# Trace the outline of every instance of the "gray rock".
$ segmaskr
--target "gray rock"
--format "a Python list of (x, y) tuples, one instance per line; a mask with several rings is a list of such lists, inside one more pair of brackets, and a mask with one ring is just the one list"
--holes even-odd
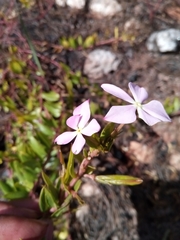
[(63, 7), (67, 6), (66, 5), (66, 0), (55, 0), (55, 2), (58, 6)]
[(105, 75), (106, 75), (112, 71), (116, 71), (121, 61), (121, 57), (107, 50), (100, 49), (96, 49), (89, 53), (85, 61), (84, 68), (84, 73), (90, 78), (97, 79), (102, 77)]
[(177, 50), (178, 45), (178, 41), (180, 41), (180, 30), (174, 29), (166, 29), (168, 30), (164, 30), (152, 33), (148, 39), (147, 42), (147, 49), (150, 51), (158, 52), (158, 51), (163, 53), (168, 52), (173, 52)]
[(67, 6), (72, 8), (79, 9), (83, 9), (85, 7), (86, 1), (87, 0), (55, 0), (55, 3), (60, 6), (63, 7)]
[(100, 17), (112, 16), (121, 11), (122, 9), (121, 5), (115, 0), (91, 0), (89, 8), (91, 12), (96, 14)]
[[(84, 187), (86, 193), (90, 189), (91, 194), (84, 194), (84, 190), (80, 190), (79, 195), (84, 200), (85, 204), (78, 207), (77, 211), (73, 215), (70, 220), (70, 233), (72, 239), (81, 240), (109, 240), (107, 239), (116, 240), (139, 240), (138, 232), (137, 228), (138, 222), (136, 209), (134, 207), (131, 201), (130, 196), (131, 193), (129, 188), (122, 186), (110, 186), (101, 184), (97, 184), (93, 182), (88, 181)], [(94, 189), (94, 192), (91, 191)]]

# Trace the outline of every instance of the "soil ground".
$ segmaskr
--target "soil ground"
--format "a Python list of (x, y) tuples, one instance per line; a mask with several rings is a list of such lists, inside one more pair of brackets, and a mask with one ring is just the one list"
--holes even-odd
[[(81, 10), (73, 10), (69, 8), (61, 8), (49, 1), (34, 7), (30, 10), (24, 10), (22, 14), (24, 23), (31, 38), (37, 45), (42, 47), (40, 43), (44, 43), (45, 49), (41, 54), (49, 59), (63, 62), (71, 67), (72, 71), (82, 70), (86, 55), (93, 49), (98, 48), (110, 50), (121, 55), (123, 59), (117, 70), (99, 79), (88, 79), (91, 85), (100, 84), (105, 82), (112, 83), (126, 90), (130, 80), (146, 88), (149, 94), (149, 99), (155, 99), (163, 102), (168, 98), (180, 97), (180, 54), (179, 50), (173, 53), (164, 54), (148, 52), (146, 45), (146, 41), (151, 32), (172, 28), (180, 28), (180, 1), (176, 0), (163, 1), (129, 0), (119, 0), (123, 10), (112, 18), (105, 17), (101, 19), (89, 13), (88, 8)], [(127, 229), (116, 238), (106, 234), (101, 239), (129, 239), (152, 240), (180, 240), (180, 136), (179, 132), (180, 126), (180, 111), (171, 114), (172, 123), (159, 123), (151, 128), (139, 121), (133, 125), (134, 132), (129, 126), (125, 126), (124, 130), (113, 146), (111, 153), (94, 160), (98, 172), (127, 174), (139, 177), (144, 180), (141, 185), (134, 187), (116, 187), (113, 194), (114, 198), (108, 206), (110, 215), (112, 209), (124, 210), (124, 214), (119, 214), (121, 229)], [(79, 36), (86, 37), (95, 33), (99, 36), (95, 46), (86, 50), (78, 49), (74, 50), (70, 49), (57, 51), (60, 37)], [(61, 71), (51, 63), (41, 65), (45, 71), (48, 83), (52, 85), (63, 85)], [(105, 98), (101, 99), (97, 98), (87, 90), (75, 89), (77, 101), (83, 98), (92, 97), (95, 102), (103, 106), (106, 111), (111, 105)], [(132, 23), (126, 31), (126, 35), (134, 37), (135, 41), (114, 41), (114, 27), (118, 28), (119, 35), (125, 32), (125, 24), (131, 19)], [(91, 227), (89, 224), (89, 229), (84, 228), (80, 225), (71, 228), (72, 239), (85, 239), (84, 235), (79, 236), (73, 235), (73, 231), (84, 230), (89, 231), (98, 231), (99, 221)], [(129, 221), (127, 215), (131, 208), (135, 212), (136, 223), (128, 225)], [(88, 205), (94, 204), (98, 207), (98, 200), (94, 199), (93, 204), (90, 200)], [(85, 238), (94, 240), (101, 238), (97, 237)], [(11, 37), (17, 41), (17, 35)], [(93, 215), (88, 216), (93, 218), (89, 223), (94, 221)], [(111, 219), (110, 224), (115, 220)], [(104, 223), (103, 228), (107, 229)], [(103, 208), (103, 212), (108, 210)], [(71, 221), (72, 225), (76, 223)]]

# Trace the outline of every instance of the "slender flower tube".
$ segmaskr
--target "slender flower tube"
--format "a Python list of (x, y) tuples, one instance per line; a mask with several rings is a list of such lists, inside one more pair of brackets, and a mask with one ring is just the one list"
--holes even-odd
[(132, 83), (129, 83), (129, 88), (132, 94), (133, 98), (123, 90), (120, 88), (114, 85), (110, 84), (102, 84), (101, 87), (107, 92), (129, 103), (130, 103), (130, 105), (122, 106), (112, 106), (104, 118), (107, 121), (116, 123), (121, 124), (126, 124), (134, 122), (136, 119), (136, 109), (138, 114), (139, 118), (143, 119), (145, 123), (151, 126), (161, 121), (168, 122), (172, 121), (171, 120), (167, 114), (163, 106), (159, 101), (155, 100), (153, 100), (146, 104), (142, 103), (148, 98), (148, 94), (144, 87), (140, 87)]
[(61, 134), (53, 141), (59, 145), (63, 145), (68, 143), (74, 139), (75, 137), (75, 140), (72, 146), (72, 152), (75, 154), (79, 154), (82, 149), (84, 146), (86, 141), (83, 135), (88, 136), (90, 136), (96, 133), (100, 130), (100, 126), (98, 122), (94, 119), (92, 119), (88, 124), (88, 122), (90, 118), (90, 111), (89, 100), (87, 100), (76, 108), (75, 108), (73, 112), (73, 116), (67, 119), (66, 124), (75, 131), (70, 132), (70, 131), (65, 132)]

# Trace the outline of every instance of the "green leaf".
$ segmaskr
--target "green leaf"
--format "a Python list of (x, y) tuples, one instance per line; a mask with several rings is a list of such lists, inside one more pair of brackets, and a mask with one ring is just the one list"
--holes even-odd
[(67, 41), (64, 37), (61, 41), (60, 39), (60, 44), (65, 48), (69, 48), (70, 46), (69, 41), (68, 43), (68, 39)]
[(99, 104), (96, 103), (91, 101), (90, 106), (92, 116), (93, 115), (100, 109)]
[(6, 199), (10, 199), (11, 200), (15, 199), (26, 198), (28, 196), (28, 192), (25, 190), (20, 190), (18, 191), (12, 191), (4, 195)]
[(33, 160), (35, 156), (34, 151), (33, 153), (28, 143), (24, 142), (19, 142), (21, 143), (16, 146), (17, 148), (17, 152), (18, 156), (22, 163), (24, 163), (28, 161), (31, 161), (32, 163), (32, 158)]
[(55, 218), (59, 217), (64, 214), (64, 213), (68, 211), (68, 206), (64, 206), (59, 208), (51, 215), (52, 219), (54, 216)]
[(39, 206), (41, 211), (44, 212), (49, 210), (50, 208), (55, 207), (56, 207), (56, 205), (52, 196), (48, 189), (44, 186), (41, 190), (39, 200)]
[(9, 108), (11, 110), (16, 110), (16, 106), (14, 101), (8, 96), (6, 96), (5, 99), (4, 103), (3, 101), (3, 106), (5, 106)]
[(34, 169), (30, 169), (32, 168), (25, 166), (20, 170), (22, 171), (20, 171), (22, 175), (21, 180), (21, 184), (29, 191), (33, 188), (34, 182), (36, 179), (37, 174), (35, 170), (34, 172)]
[(89, 165), (87, 168), (86, 172), (87, 174), (91, 174), (97, 169), (93, 166)]
[(99, 147), (100, 143), (99, 142), (95, 137), (91, 136), (84, 136), (86, 140), (87, 145), (92, 148), (96, 148), (97, 149)]
[(173, 106), (174, 104), (174, 110), (175, 112), (179, 110), (180, 108), (180, 102), (179, 98), (176, 97), (174, 100)]
[(10, 193), (14, 190), (13, 189), (8, 183), (3, 180), (1, 180), (0, 183), (0, 188), (4, 195), (8, 193)]
[(73, 85), (71, 79), (70, 79), (66, 76), (64, 80), (64, 82), (66, 86), (66, 87), (69, 97), (72, 97), (73, 95)]
[(68, 160), (66, 172), (63, 180), (64, 184), (67, 185), (71, 179), (75, 177), (76, 175), (74, 168), (74, 153), (73, 155), (72, 151), (70, 151)]
[(68, 210), (69, 205), (72, 198), (72, 196), (73, 195), (69, 194), (60, 208), (59, 208), (50, 216), (54, 217), (58, 217)]
[(41, 142), (44, 147), (47, 147), (45, 148), (50, 149), (52, 143), (52, 139), (47, 135), (46, 136), (43, 132), (39, 131), (38, 131), (36, 136), (37, 140)]
[(27, 100), (26, 107), (28, 111), (32, 111), (34, 106), (34, 102), (35, 102), (33, 97), (29, 97)]
[(35, 137), (31, 136), (29, 138), (29, 144), (33, 151), (42, 159), (46, 156), (46, 152), (44, 146), (38, 141), (37, 140)]
[(42, 177), (45, 183), (47, 188), (51, 194), (53, 198), (57, 203), (58, 200), (58, 193), (57, 189), (56, 189), (48, 176), (43, 172), (42, 173)]
[(75, 169), (74, 168), (74, 153), (73, 155), (72, 151), (70, 151), (68, 159), (67, 170), (69, 171), (70, 175), (72, 178), (76, 177)]
[(51, 91), (47, 93), (43, 92), (42, 94), (42, 98), (48, 101), (53, 102), (58, 101), (60, 96), (59, 95), (59, 94), (53, 91)]
[(53, 116), (57, 118), (60, 117), (62, 107), (60, 103), (45, 102), (44, 105), (45, 107)]
[(44, 135), (53, 136), (54, 135), (54, 131), (48, 126), (42, 123), (38, 122), (36, 122), (37, 127), (38, 125), (39, 131), (41, 131)]
[(88, 36), (85, 40), (83, 44), (83, 47), (86, 48), (90, 47), (91, 46), (95, 43), (95, 36), (91, 35), (93, 36)]
[(74, 189), (76, 192), (78, 191), (82, 183), (82, 180), (79, 179), (75, 184)]
[(80, 34), (77, 38), (77, 42), (79, 46), (82, 46), (83, 44), (83, 40), (81, 35)]
[(115, 128), (115, 124), (111, 122), (107, 124), (102, 131), (100, 135), (100, 140), (101, 142), (105, 142), (110, 136), (112, 132), (113, 132)]
[(135, 177), (123, 175), (98, 175), (100, 176), (96, 176), (95, 179), (98, 182), (105, 184), (122, 185), (129, 185), (131, 186), (140, 184), (144, 181), (140, 179)]
[[(16, 161), (13, 161), (11, 165), (11, 166), (14, 171), (14, 175), (17, 179), (18, 177), (18, 181), (20, 184), (21, 185), (17, 187), (23, 187), (28, 191), (32, 190), (33, 184), (36, 179), (37, 172), (31, 167), (25, 165), (20, 162)], [(17, 182), (16, 185), (17, 186)]]
[(77, 47), (76, 39), (72, 38), (74, 37), (69, 37), (68, 42), (69, 42), (69, 46), (74, 49)]
[(9, 64), (11, 71), (17, 74), (18, 74), (22, 73), (23, 69), (20, 63), (18, 63), (20, 62), (16, 60), (12, 60)]
[(113, 143), (114, 138), (111, 135), (115, 128), (115, 124), (113, 123), (108, 123), (104, 128), (101, 133), (100, 136), (100, 142), (103, 147), (104, 151), (109, 151)]
[(70, 67), (67, 65), (61, 62), (60, 65), (62, 68), (66, 73), (67, 74), (71, 71)]

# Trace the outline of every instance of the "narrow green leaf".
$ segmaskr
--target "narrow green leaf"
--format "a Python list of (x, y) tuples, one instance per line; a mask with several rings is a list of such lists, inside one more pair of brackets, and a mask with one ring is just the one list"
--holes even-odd
[(68, 39), (67, 41), (65, 38), (61, 40), (60, 43), (64, 48), (69, 48), (70, 46), (69, 41), (68, 43)]
[(4, 195), (8, 193), (10, 193), (14, 190), (13, 189), (11, 186), (10, 187), (8, 183), (2, 180), (0, 182), (0, 188)]
[(49, 102), (45, 102), (44, 105), (47, 110), (55, 117), (57, 118), (60, 117), (62, 107), (60, 103)]
[(135, 177), (123, 175), (98, 175), (100, 176), (96, 176), (95, 179), (98, 182), (105, 184), (122, 185), (129, 185), (131, 186), (140, 184), (144, 181), (143, 180)]
[(99, 139), (94, 138), (96, 137), (90, 136), (84, 136), (86, 140), (87, 145), (92, 148), (96, 148), (97, 149), (98, 148), (100, 144), (98, 140)]
[(48, 176), (42, 171), (42, 177), (45, 183), (47, 188), (51, 194), (54, 200), (57, 201), (58, 201), (58, 193), (57, 189), (56, 189)]
[(76, 39), (72, 38), (74, 37), (69, 37), (68, 42), (69, 42), (69, 46), (74, 49), (77, 47)]
[(61, 62), (60, 65), (62, 68), (66, 73), (67, 74), (71, 71), (70, 67), (67, 65)]
[(174, 100), (173, 106), (174, 104), (174, 110), (175, 112), (179, 110), (180, 108), (180, 99), (176, 97)]
[(41, 190), (39, 200), (39, 206), (41, 211), (44, 212), (49, 210), (50, 208), (55, 207), (56, 207), (56, 205), (52, 196), (48, 189), (44, 186)]
[(83, 40), (81, 35), (80, 34), (77, 38), (77, 42), (79, 46), (82, 46), (83, 44)]
[(99, 104), (96, 103), (91, 101), (90, 106), (92, 116), (93, 115), (100, 109)]
[(5, 97), (5, 102), (4, 100), (3, 105), (7, 107), (11, 110), (16, 110), (16, 105), (14, 101), (8, 96)]
[(55, 217), (55, 218), (59, 217), (64, 214), (64, 213), (68, 211), (68, 206), (63, 206), (65, 207), (61, 207), (56, 210), (51, 216), (52, 218)]
[(46, 156), (46, 152), (43, 145), (38, 141), (37, 140), (35, 137), (31, 136), (29, 138), (29, 144), (33, 151), (42, 159)]
[(65, 77), (64, 82), (66, 86), (66, 87), (69, 97), (72, 97), (73, 95), (73, 85), (71, 79), (70, 79), (67, 77)]
[(74, 178), (76, 175), (74, 167), (74, 153), (73, 155), (72, 151), (70, 151), (68, 160), (67, 169), (69, 172), (71, 177)]
[(53, 91), (52, 91), (45, 93), (44, 91), (42, 94), (42, 98), (46, 100), (51, 102), (58, 101), (60, 96), (59, 95), (59, 94)]
[(12, 200), (15, 199), (26, 198), (28, 196), (28, 192), (25, 190), (21, 190), (17, 191), (12, 191), (4, 195), (6, 199)]
[(20, 11), (18, 15), (19, 16), (21, 28), (22, 28), (22, 31), (26, 38), (28, 42), (30, 49), (31, 49), (33, 58), (35, 63), (38, 68), (38, 70), (40, 74), (40, 76), (44, 76), (44, 72), (43, 71), (39, 60), (34, 46), (31, 40), (26, 27), (21, 16), (21, 15)]
[(59, 208), (50, 216), (54, 217), (58, 217), (68, 210), (69, 205), (71, 200), (72, 200), (72, 196), (73, 195), (69, 194), (60, 208)]
[(82, 183), (82, 180), (79, 179), (76, 183), (74, 187), (74, 190), (77, 192), (79, 189)]
[(115, 124), (111, 122), (107, 124), (101, 132), (100, 137), (100, 141), (103, 143), (106, 141), (114, 130), (115, 128)]
[(42, 132), (41, 131), (37, 131), (36, 137), (39, 142), (41, 142), (44, 147), (46, 147), (46, 149), (49, 149), (51, 146), (52, 142), (52, 138), (51, 138), (47, 135), (46, 135)]
[(83, 47), (86, 48), (87, 48), (93, 45), (95, 41), (95, 37), (92, 35), (90, 36), (88, 36), (85, 40), (83, 44)]
[(70, 180), (76, 176), (76, 174), (74, 168), (74, 153), (73, 155), (72, 151), (70, 151), (68, 161), (66, 170), (65, 175), (63, 181), (65, 185), (69, 183)]
[(38, 122), (35, 124), (38, 126), (38, 130), (42, 132), (44, 134), (49, 136), (53, 136), (54, 135), (54, 131), (48, 126), (42, 123)]
[(112, 132), (114, 131), (115, 125), (114, 123), (108, 123), (104, 128), (101, 133), (100, 136), (100, 142), (103, 147), (104, 152), (105, 151), (109, 151), (113, 143), (114, 138), (112, 137), (111, 136)]
[(18, 183), (21, 185), (17, 185), (17, 181), (15, 184), (17, 186), (21, 188), (22, 187), (29, 191), (32, 189), (34, 181), (35, 181), (37, 173), (32, 167), (26, 166), (26, 165), (22, 163), (17, 161), (13, 161), (11, 165), (11, 166), (14, 171), (14, 175), (17, 179), (18, 177)]

